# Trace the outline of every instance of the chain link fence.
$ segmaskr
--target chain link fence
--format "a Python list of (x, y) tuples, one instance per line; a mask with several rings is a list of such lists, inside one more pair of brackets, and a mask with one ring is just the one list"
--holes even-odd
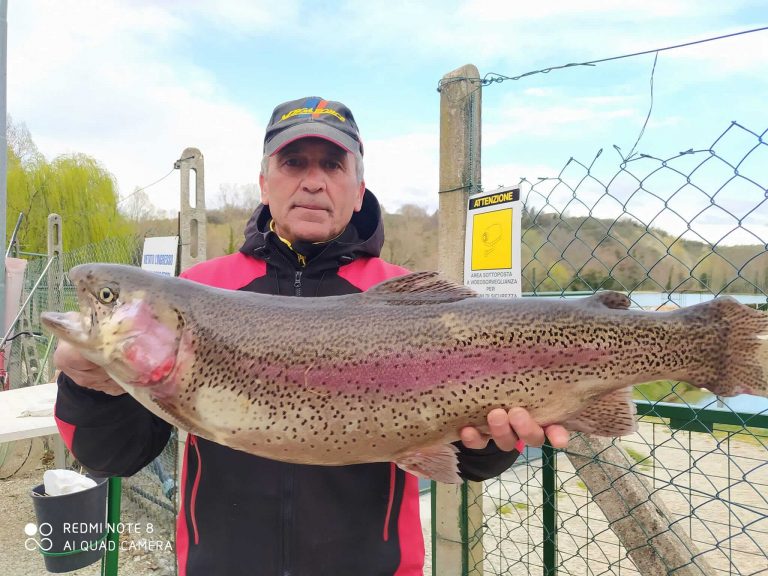
[[(44, 257), (28, 260), (25, 276), (23, 300), (27, 298), (36, 282), (43, 276), (28, 305), (19, 328), (31, 332), (34, 336), (14, 339), (9, 358), (9, 382), (12, 389), (53, 380), (52, 353), (55, 346), (54, 340), (40, 325), (40, 313), (46, 310), (70, 311), (78, 309), (75, 288), (66, 276), (67, 271), (77, 265), (92, 262), (107, 262), (140, 266), (144, 240), (137, 236), (111, 238), (63, 254), (55, 258), (45, 273), (48, 259)], [(156, 538), (173, 542), (175, 538), (177, 475), (177, 440), (175, 432), (162, 453), (149, 465), (135, 475), (123, 480), (123, 520), (128, 521), (154, 524)], [(172, 552), (157, 551), (152, 557), (162, 574), (175, 574), (175, 559)], [(79, 464), (68, 455), (68, 466), (78, 468)]]
[[(8, 367), (10, 388), (16, 388), (48, 381), (53, 377), (53, 367), (50, 361), (54, 343), (40, 323), (40, 314), (47, 310), (69, 311), (78, 309), (74, 288), (66, 277), (66, 271), (79, 264), (90, 262), (110, 262), (139, 265), (141, 256), (142, 245), (138, 237), (110, 238), (100, 243), (87, 245), (73, 251), (62, 254), (60, 258), (55, 255), (50, 265), (47, 257), (28, 258), (25, 272), (22, 302), (32, 295), (15, 332), (25, 331), (35, 335), (16, 338), (13, 342), (9, 356)], [(37, 289), (31, 292), (38, 281)]]
[[(749, 397), (721, 400), (680, 382), (652, 382), (635, 389), (640, 421), (638, 432), (587, 454), (566, 451), (528, 450), (522, 463), (483, 485), (480, 500), (482, 519), (467, 513), (466, 574), (640, 574), (637, 538), (631, 546), (625, 533), (634, 530), (663, 574), (768, 574), (768, 400)], [(557, 177), (519, 182), (524, 205), (522, 236), (524, 293), (530, 297), (579, 297), (604, 288), (626, 292), (637, 309), (670, 310), (726, 294), (766, 311), (768, 304), (768, 146), (762, 133), (732, 122), (710, 146), (663, 159), (644, 154), (599, 167), (600, 154), (588, 165), (571, 158)], [(640, 509), (644, 504), (631, 500), (620, 486), (623, 478), (640, 479), (646, 498), (667, 522), (650, 526)], [(587, 465), (596, 466), (606, 481), (597, 493), (590, 493), (581, 475)], [(609, 519), (598, 501), (607, 494), (621, 503), (622, 513)], [(687, 559), (672, 556), (661, 543), (665, 537), (684, 547)], [(481, 545), (481, 555), (470, 551)]]

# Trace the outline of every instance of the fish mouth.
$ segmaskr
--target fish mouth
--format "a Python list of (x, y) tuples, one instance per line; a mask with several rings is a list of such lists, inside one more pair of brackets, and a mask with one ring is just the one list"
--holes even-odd
[(98, 316), (95, 304), (95, 297), (89, 289), (90, 279), (93, 275), (93, 265), (86, 264), (72, 267), (68, 275), (76, 290), (79, 311), (59, 312), (49, 311), (41, 313), (41, 324), (56, 337), (77, 347), (81, 352), (90, 356), (99, 348), (98, 335)]
[(41, 321), (44, 326), (57, 337), (81, 348), (96, 348), (93, 335), (97, 325), (97, 312), (94, 302), (94, 296), (89, 292), (87, 280), (92, 274), (91, 265), (81, 265), (72, 268), (68, 274), (70, 279), (75, 287), (79, 311), (61, 312), (48, 311), (41, 314)]
[[(102, 367), (110, 377), (121, 385), (144, 387), (154, 387), (172, 376), (179, 352), (180, 331), (184, 324), (183, 317), (178, 310), (158, 294), (147, 295), (147, 287), (130, 275), (130, 271), (113, 266), (97, 264), (86, 264), (71, 268), (69, 277), (76, 290), (79, 312), (47, 312), (42, 315), (43, 325), (56, 336), (72, 345), (88, 360)], [(106, 288), (107, 296), (101, 296)]]
[(40, 317), (43, 325), (56, 336), (65, 341), (82, 346), (87, 343), (90, 338), (90, 316), (85, 316), (78, 312), (43, 312)]

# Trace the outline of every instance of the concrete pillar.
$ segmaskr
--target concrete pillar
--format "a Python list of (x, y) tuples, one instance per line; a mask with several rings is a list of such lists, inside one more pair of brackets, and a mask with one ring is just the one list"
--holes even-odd
[[(53, 213), (48, 215), (47, 228), (47, 256), (51, 263), (47, 273), (47, 284), (48, 310), (63, 311), (64, 272), (63, 267), (63, 222), (60, 215)], [(60, 468), (66, 467), (66, 455), (67, 451), (61, 436), (56, 434), (47, 441), (53, 447), (55, 467)], [(55, 371), (51, 352), (46, 359), (45, 367), (46, 371), (44, 382), (53, 382)], [(32, 338), (26, 339), (33, 351), (37, 365), (41, 370), (39, 359), (37, 355), (37, 345)]]
[[(204, 159), (202, 154), (197, 148), (186, 148), (174, 166), (180, 170), (180, 204), (181, 208), (179, 224), (180, 244), (180, 272), (196, 264), (206, 260), (206, 216), (204, 174)], [(193, 178), (195, 182), (194, 190), (191, 190), (190, 182)]]
[[(439, 229), (438, 268), (443, 277), (463, 284), (466, 217), (469, 194), (480, 191), (481, 92), (479, 83), (465, 78), (479, 79), (479, 72), (474, 65), (466, 65), (445, 75), (441, 84), (440, 123)], [(461, 510), (462, 487), (437, 483), (433, 494), (435, 514), (433, 573), (442, 576), (461, 576), (464, 567), (474, 576), (482, 575), (483, 546), (482, 541), (482, 484), (469, 482), (466, 493), (468, 518), (466, 525), (462, 525)]]
[[(47, 273), (48, 294), (48, 310), (63, 311), (63, 289), (64, 285), (63, 254), (63, 240), (62, 219), (60, 215), (53, 213), (48, 215), (47, 240), (47, 251), (48, 259), (53, 261)], [(50, 359), (46, 364), (47, 369), (46, 382), (51, 382), (55, 371), (53, 363)]]
[[(183, 271), (196, 264), (206, 260), (206, 248), (207, 244), (206, 227), (207, 218), (206, 213), (204, 177), (204, 157), (198, 148), (189, 147), (184, 150), (175, 165), (180, 171), (180, 198), (179, 235), (180, 248), (179, 259), (179, 271)], [(180, 484), (184, 450), (188, 433), (178, 428), (176, 476)], [(176, 509), (180, 509), (180, 497), (183, 489), (180, 485), (176, 495)], [(191, 190), (191, 182), (194, 178), (194, 190)]]

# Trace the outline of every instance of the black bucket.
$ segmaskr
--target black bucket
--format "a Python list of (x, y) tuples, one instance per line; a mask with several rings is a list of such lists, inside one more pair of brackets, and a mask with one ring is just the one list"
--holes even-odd
[(108, 478), (93, 478), (97, 485), (82, 491), (58, 496), (46, 496), (43, 484), (34, 487), (31, 494), (37, 519), (37, 546), (44, 558), (46, 571), (53, 573), (60, 573), (72, 571), (93, 564), (104, 556), (107, 544), (107, 530), (106, 511)]

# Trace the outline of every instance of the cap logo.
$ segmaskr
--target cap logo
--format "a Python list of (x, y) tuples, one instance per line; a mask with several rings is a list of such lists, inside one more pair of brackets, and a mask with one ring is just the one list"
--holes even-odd
[(279, 121), (283, 121), (298, 116), (312, 116), (313, 118), (317, 118), (321, 115), (325, 114), (335, 116), (340, 122), (345, 122), (346, 118), (340, 114), (335, 110), (326, 107), (327, 101), (310, 100), (305, 103), (305, 107), (292, 110), (282, 115)]

